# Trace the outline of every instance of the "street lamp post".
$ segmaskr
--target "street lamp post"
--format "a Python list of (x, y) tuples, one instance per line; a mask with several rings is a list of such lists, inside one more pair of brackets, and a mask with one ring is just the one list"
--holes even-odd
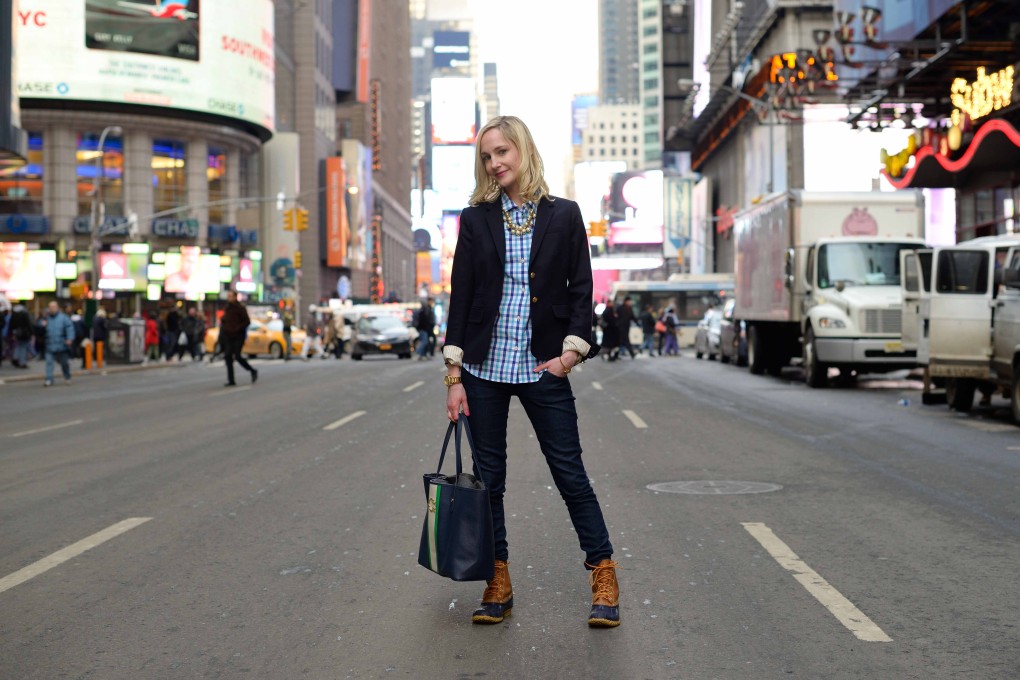
[(99, 254), (101, 246), (100, 229), (105, 221), (105, 202), (102, 197), (102, 176), (105, 172), (105, 141), (108, 134), (121, 135), (123, 129), (119, 126), (107, 126), (102, 131), (99, 137), (92, 191), (91, 214), (90, 218), (91, 224), (91, 240), (93, 275), (93, 299), (98, 299), (100, 271)]

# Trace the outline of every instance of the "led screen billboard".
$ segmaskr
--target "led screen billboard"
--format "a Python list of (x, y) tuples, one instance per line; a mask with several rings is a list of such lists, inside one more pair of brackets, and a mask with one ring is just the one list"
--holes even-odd
[(100, 275), (99, 280), (99, 289), (108, 290), (138, 292), (145, 292), (148, 283), (147, 270), (149, 257), (147, 253), (99, 252)]
[(209, 293), (217, 293), (220, 289), (220, 256), (213, 254), (202, 254), (200, 247), (182, 246), (180, 253), (166, 253), (164, 262), (165, 274), (164, 289), (169, 293), (181, 293), (191, 297)]
[(20, 25), (17, 67), (18, 92), (22, 99), (80, 100), (176, 108), (240, 119), (271, 132), (274, 128), (274, 17), (272, 0), (162, 0), (21, 0), (18, 13), (35, 18)]
[(35, 292), (53, 292), (56, 288), (56, 279), (55, 275), (56, 251), (31, 249), (23, 242), (1, 242), (0, 247), (0, 291), (12, 299), (24, 300), (33, 298)]
[(476, 125), (476, 96), (475, 81), (470, 78), (434, 78), (431, 83), (431, 98), (432, 138), (433, 144), (471, 144), (475, 141)]
[(433, 35), (434, 39), (433, 52), (433, 68), (453, 68), (466, 67), (470, 65), (470, 32), (462, 31), (435, 31)]

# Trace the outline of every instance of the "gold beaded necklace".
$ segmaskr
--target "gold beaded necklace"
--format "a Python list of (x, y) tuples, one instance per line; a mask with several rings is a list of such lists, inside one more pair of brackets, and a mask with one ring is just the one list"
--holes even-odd
[(533, 228), (536, 218), (536, 211), (533, 204), (528, 203), (524, 209), (526, 210), (526, 217), (523, 225), (517, 225), (508, 211), (504, 209), (502, 212), (505, 227), (515, 236), (522, 236), (531, 232)]

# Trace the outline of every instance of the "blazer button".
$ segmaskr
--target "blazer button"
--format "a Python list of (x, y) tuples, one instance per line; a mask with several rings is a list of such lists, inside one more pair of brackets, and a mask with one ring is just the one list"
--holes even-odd
[(538, 302), (538, 298), (536, 297), (532, 297), (532, 303), (536, 303)]
[(536, 273), (535, 272), (531, 272), (530, 274), (530, 278), (533, 279), (536, 277)]

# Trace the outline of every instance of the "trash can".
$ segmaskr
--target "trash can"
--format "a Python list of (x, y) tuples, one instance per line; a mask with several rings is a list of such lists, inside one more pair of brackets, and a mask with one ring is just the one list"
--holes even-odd
[(108, 324), (108, 337), (105, 350), (105, 360), (110, 363), (126, 364), (141, 363), (145, 357), (145, 322), (141, 319), (128, 318), (130, 319), (109, 319)]

